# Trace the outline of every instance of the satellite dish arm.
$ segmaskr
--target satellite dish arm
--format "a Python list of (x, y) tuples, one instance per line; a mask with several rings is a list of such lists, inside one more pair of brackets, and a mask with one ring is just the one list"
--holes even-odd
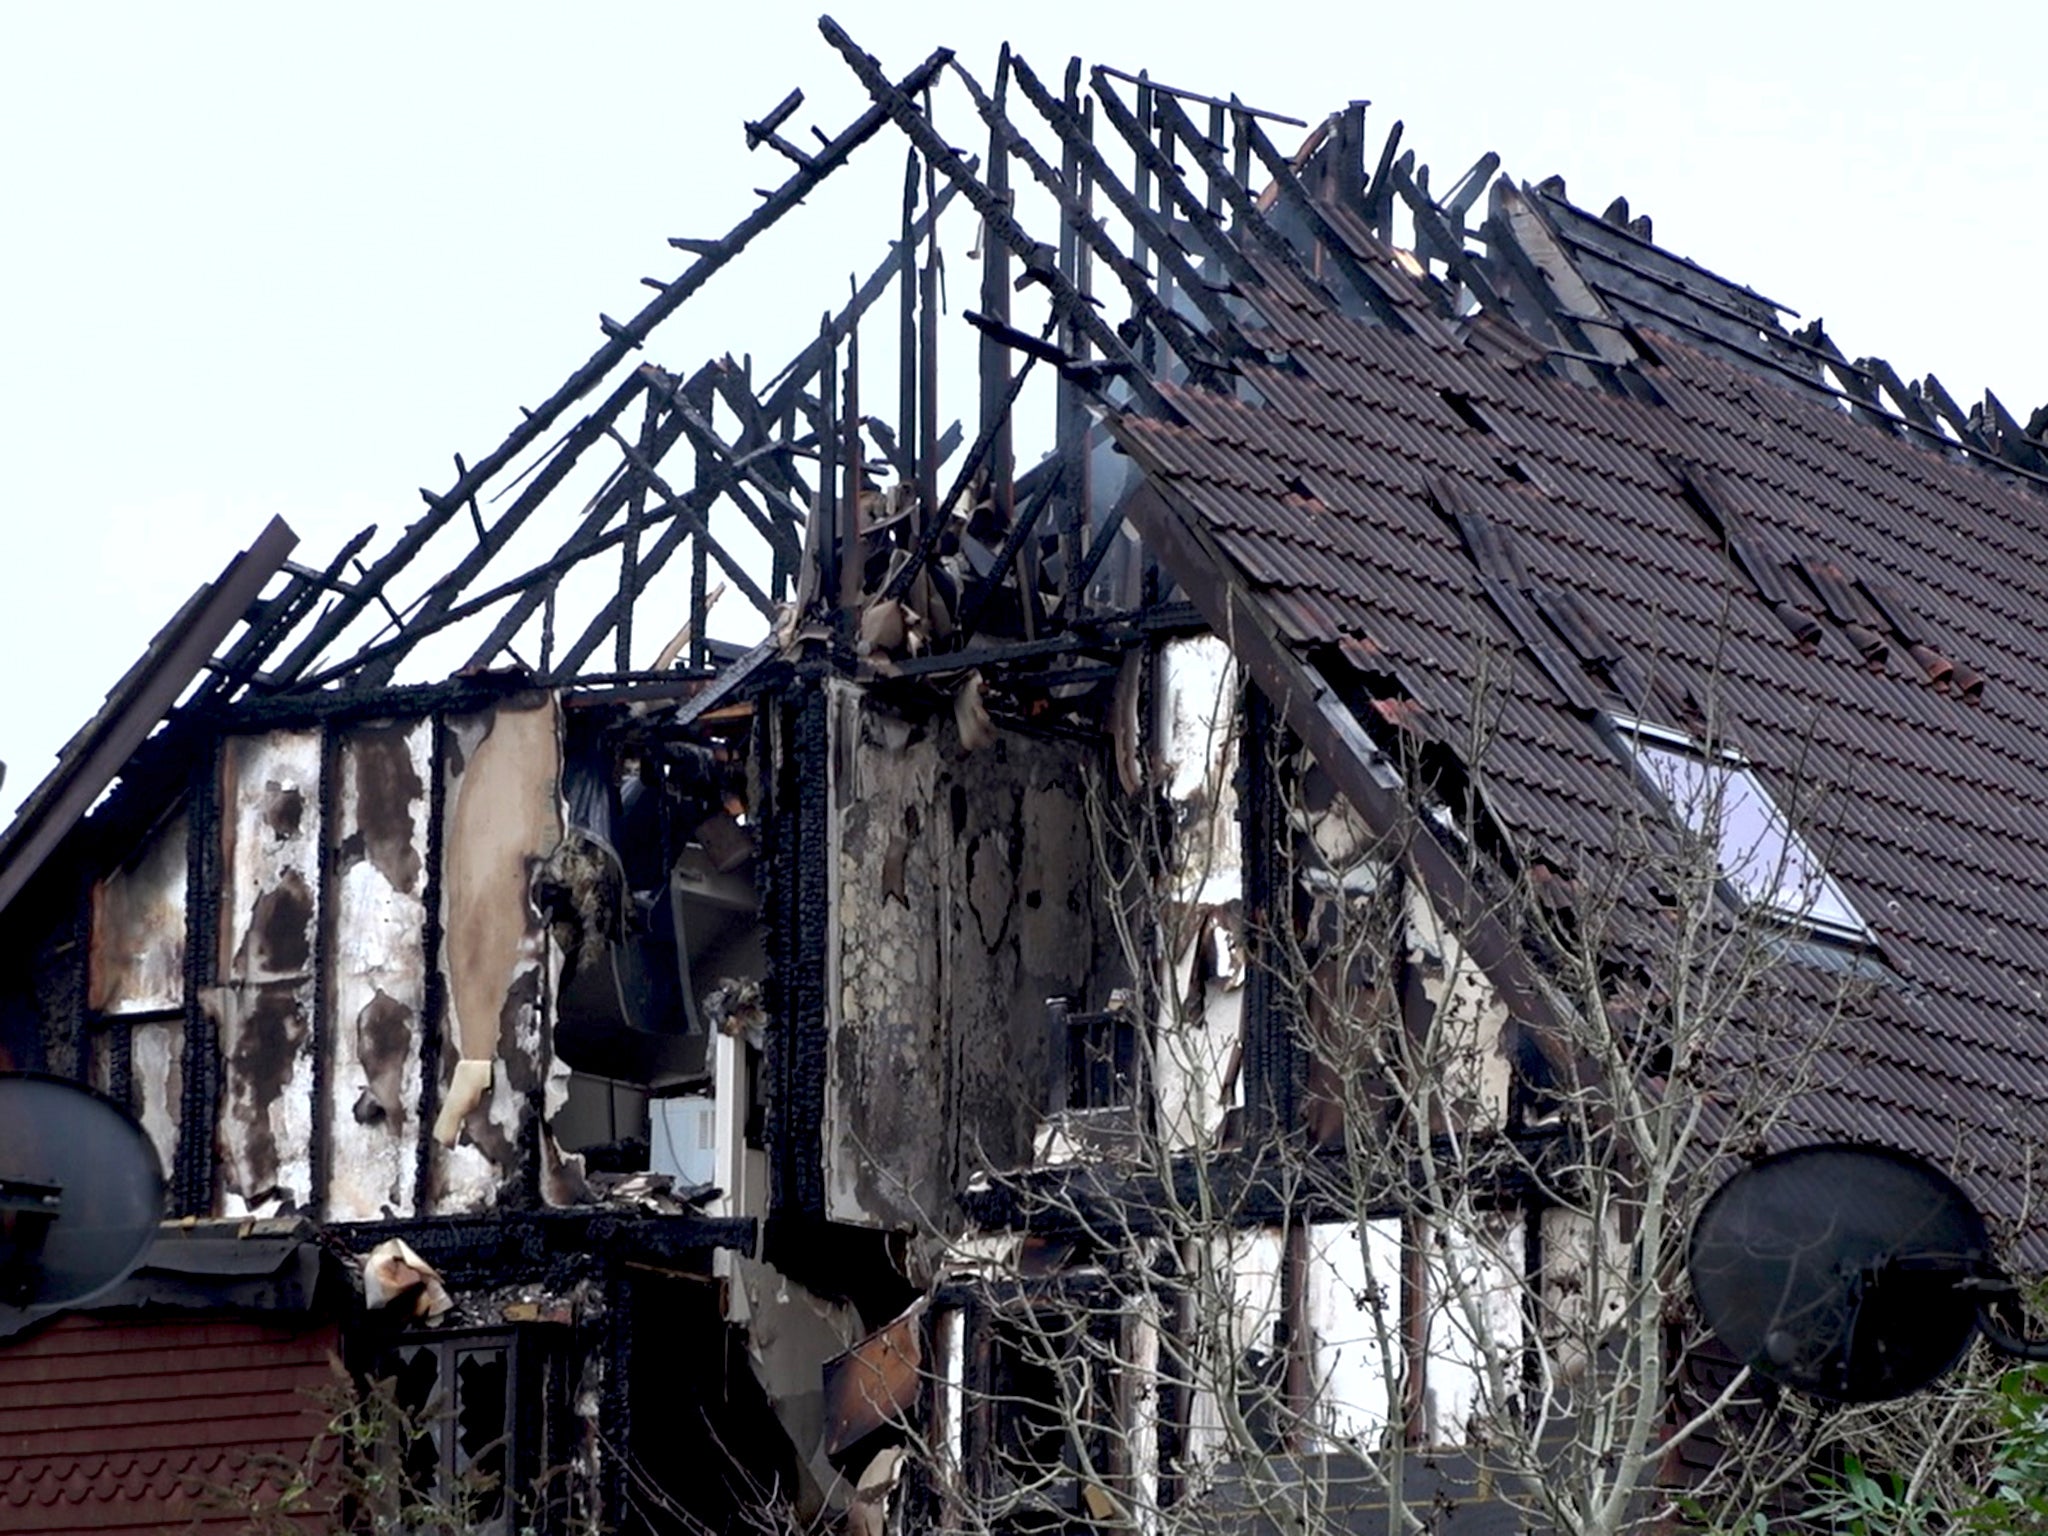
[(2034, 1362), (2048, 1362), (2048, 1340), (2030, 1340), (2008, 1329), (1993, 1317), (1991, 1303), (1980, 1304), (1977, 1315), (1977, 1329), (1992, 1347), (2002, 1354), (2017, 1359)]
[(1958, 1281), (1958, 1289), (1982, 1294), (1976, 1313), (1976, 1328), (1990, 1346), (2007, 1357), (2033, 1362), (2048, 1362), (2048, 1339), (2032, 1340), (2008, 1327), (1993, 1314), (1998, 1301), (2018, 1298), (2018, 1288), (2011, 1280), (1995, 1275), (1978, 1275)]

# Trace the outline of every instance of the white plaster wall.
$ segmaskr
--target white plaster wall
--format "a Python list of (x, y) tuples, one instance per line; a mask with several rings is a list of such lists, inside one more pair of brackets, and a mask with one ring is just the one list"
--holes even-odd
[(428, 719), (401, 726), (387, 724), (352, 731), (341, 740), (335, 825), (338, 877), (332, 931), (333, 1028), (326, 1043), (330, 1164), (328, 1218), (348, 1221), (411, 1216), (414, 1208), (421, 1089), (419, 1028), (425, 1001), (425, 903), (432, 727)]
[(322, 748), (318, 731), (284, 731), (228, 738), (223, 745), (221, 821), (223, 865), (218, 985), (209, 1000), (219, 1029), (224, 1081), (219, 1132), (219, 1214), (267, 1216), (312, 1205), (314, 961), (317, 955), (320, 803)]
[[(1440, 1228), (1433, 1234), (1425, 1264), (1427, 1307), (1424, 1440), (1428, 1445), (1453, 1446), (1468, 1443), (1474, 1421), (1503, 1411), (1519, 1384), (1525, 1334), (1524, 1231), (1519, 1214), (1507, 1213), (1463, 1229)], [(1498, 1375), (1488, 1378), (1489, 1355), (1497, 1364)]]
[(1183, 938), (1171, 956), (1152, 1037), (1152, 1071), (1159, 1133), (1174, 1149), (1213, 1146), (1228, 1111), (1244, 1102), (1241, 1051), (1245, 972), (1242, 935), (1243, 851), (1236, 787), (1241, 676), (1227, 645), (1213, 635), (1170, 640), (1158, 649), (1154, 733), (1157, 778), (1174, 809), (1170, 863), (1162, 895), (1164, 923)]
[(1370, 1451), (1382, 1436), (1397, 1382), (1390, 1382), (1389, 1361), (1398, 1373), (1402, 1346), (1402, 1235), (1398, 1218), (1360, 1223), (1317, 1223), (1308, 1228), (1304, 1313), (1311, 1340), (1313, 1412), (1326, 1444)]
[(183, 812), (154, 831), (139, 854), (127, 866), (114, 870), (94, 888), (88, 1005), (106, 1014), (122, 1014), (177, 1008), (184, 1002), (189, 820)]
[[(547, 1048), (548, 940), (531, 892), (532, 870), (561, 839), (559, 712), (554, 697), (506, 703), (446, 722), (451, 752), (445, 764), (442, 906), (447, 1009), (442, 1045), (442, 1111), (436, 1122), (434, 1208), (437, 1214), (474, 1213), (492, 1209), (504, 1184), (520, 1175), (519, 1141), (530, 1092), (546, 1092), (551, 1054)], [(473, 1080), (474, 1094), (460, 1091)]]
[(1202, 1244), (1206, 1254), (1204, 1277), (1193, 1299), (1195, 1338), (1195, 1379), (1190, 1399), (1187, 1443), (1190, 1460), (1214, 1460), (1233, 1443), (1223, 1404), (1229, 1393), (1246, 1387), (1253, 1357), (1271, 1357), (1277, 1347), (1276, 1332), (1283, 1317), (1284, 1238), (1278, 1228), (1250, 1228), (1212, 1236)]
[(136, 1094), (139, 1120), (155, 1149), (167, 1179), (174, 1167), (183, 1088), (184, 1022), (166, 1021), (131, 1025), (131, 1071)]

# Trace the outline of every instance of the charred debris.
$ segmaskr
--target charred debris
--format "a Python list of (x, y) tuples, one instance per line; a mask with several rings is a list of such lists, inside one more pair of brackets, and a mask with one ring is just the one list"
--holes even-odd
[[(1190, 1146), (1253, 1138), (1301, 1113), (1298, 1062), (1242, 953), (1242, 910), (1271, 900), (1271, 775), (1204, 742), (1199, 691), (1217, 687), (1228, 592), (1195, 592), (1131, 521), (1148, 503), (1119, 423), (1190, 424), (1177, 399), (1249, 397), (1246, 367), (1282, 371), (1316, 336), (1274, 326), (1268, 299), (1306, 294), (1357, 323), (1635, 400), (1655, 397), (1656, 331), (1949, 456), (2048, 484), (2044, 423), (1844, 355), (1818, 323), (1788, 330), (1783, 307), (1663, 250), (1622, 200), (1596, 216), (1484, 159), (1446, 184), (1356, 102), (1316, 125), (1078, 61), (1048, 76), (1008, 51), (980, 78), (945, 50), (892, 75), (828, 18), (820, 30), (870, 103), (835, 132), (809, 127), (796, 90), (744, 130), (778, 180), (724, 236), (672, 240), (684, 263), (552, 393), (380, 548), (369, 529), (315, 567), (276, 523), (169, 623), (0, 838), (0, 1040), (13, 1064), (82, 1077), (137, 1111), (163, 1157), (176, 1222), (303, 1241), (344, 1284), (349, 1348), (486, 1405), (518, 1466), (556, 1468), (540, 1519), (591, 1506), (657, 1529), (679, 1509), (714, 1525), (753, 1499), (841, 1505), (920, 1391), (918, 1302), (934, 1279), (926, 1237), (1014, 1216), (973, 1177), (1040, 1157), (1047, 1122), (1129, 1096), (1135, 1020), (1086, 820), (1090, 780), (1154, 794), (1181, 821), (1219, 804), (1240, 824), (1216, 907), (1228, 1122), (1188, 1128)], [(831, 177), (898, 158), (876, 263), (785, 365), (656, 363), (662, 324)], [(1300, 697), (1286, 656), (1252, 643), (1236, 659), (1269, 697)], [(940, 225), (977, 230), (974, 266), (944, 270)], [(1485, 958), (1509, 994), (1520, 964), (1503, 942)], [(656, 1432), (707, 1448), (681, 1472)], [(464, 1387), (448, 1337), (484, 1364)], [(275, 1304), (314, 1310), (310, 1284)], [(255, 1305), (222, 1279), (218, 1305)]]

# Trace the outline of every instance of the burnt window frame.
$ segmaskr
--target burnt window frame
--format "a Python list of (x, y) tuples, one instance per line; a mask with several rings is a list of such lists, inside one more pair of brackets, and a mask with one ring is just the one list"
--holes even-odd
[[(1099, 1271), (1069, 1271), (1018, 1284), (965, 1281), (943, 1287), (935, 1299), (928, 1341), (938, 1368), (925, 1406), (955, 1494), (975, 1505), (992, 1528), (1013, 1536), (1081, 1528), (1094, 1523), (1087, 1496), (1091, 1486), (1122, 1502), (1134, 1472), (1125, 1438), (1133, 1362), (1129, 1311), (1111, 1304), (1117, 1290), (1115, 1277)], [(1031, 1385), (1069, 1386), (1069, 1370), (1082, 1376), (1085, 1402), (1055, 1406), (1030, 1393)], [(1072, 1437), (1078, 1425), (1085, 1432), (1092, 1469), (1084, 1469)], [(1045, 1357), (1046, 1345), (1071, 1328), (1057, 1361)], [(1033, 1459), (1032, 1446), (1046, 1447), (1056, 1440), (1055, 1459)], [(1042, 1407), (1050, 1419), (1035, 1426), (1028, 1421), (1033, 1407)], [(947, 1327), (957, 1331), (952, 1345), (944, 1340)]]
[[(402, 1383), (408, 1355), (431, 1355), (436, 1361), (434, 1388), (421, 1404), (397, 1403), (408, 1417), (391, 1429), (415, 1431), (399, 1449), (408, 1477), (418, 1477), (426, 1459), (420, 1456), (421, 1440), (431, 1441), (435, 1500), (457, 1496), (459, 1482), (484, 1455), (496, 1455), (496, 1507), (484, 1515), (465, 1510), (465, 1528), (481, 1536), (509, 1536), (532, 1525), (532, 1500), (540, 1446), (546, 1435), (538, 1393), (545, 1346), (528, 1327), (501, 1326), (405, 1331), (379, 1346), (368, 1374), (391, 1381), (395, 1401), (405, 1390)], [(453, 1434), (463, 1420), (459, 1357), (494, 1351), (503, 1355), (503, 1396), (501, 1432), (467, 1457)], [(451, 1380), (457, 1395), (448, 1395)]]
[(1046, 1106), (1047, 1116), (1146, 1113), (1151, 1109), (1143, 1065), (1142, 1025), (1128, 995), (1114, 996), (1107, 1008), (1090, 1012), (1075, 1010), (1069, 998), (1055, 997), (1046, 1000), (1048, 1047)]

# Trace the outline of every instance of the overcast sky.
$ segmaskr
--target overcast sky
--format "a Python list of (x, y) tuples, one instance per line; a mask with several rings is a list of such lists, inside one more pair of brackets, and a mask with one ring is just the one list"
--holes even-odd
[[(0, 55), (0, 508), (7, 537), (0, 557), (1, 813), (8, 815), (164, 619), (278, 513), (302, 535), (297, 558), (315, 566), (367, 522), (386, 540), (421, 512), (417, 486), (446, 487), (453, 453), (480, 457), (598, 345), (597, 313), (631, 314), (647, 297), (638, 279), (682, 270), (667, 236), (722, 234), (783, 172), (746, 153), (740, 126), (801, 85), (809, 99), (797, 121), (837, 132), (865, 101), (815, 27), (816, 7), (761, 0), (724, 4), (29, 5), (16, 0)], [(2048, 311), (2036, 290), (2047, 218), (2032, 185), (2045, 140), (2039, 82), (2048, 7), (1983, 2), (1952, 14), (1895, 4), (1543, 5), (1132, 5), (1046, 0), (1001, 9), (847, 0), (834, 14), (895, 75), (944, 44), (986, 80), (1005, 37), (1049, 76), (1072, 54), (1313, 120), (1352, 98), (1370, 98), (1369, 130), (1399, 119), (1442, 187), (1488, 148), (1519, 178), (1566, 175), (1573, 200), (1597, 210), (1619, 193), (1654, 218), (1658, 241), (1827, 323), (1847, 353), (1885, 355), (1909, 378), (1933, 370), (1966, 404), (1990, 385), (2022, 420), (2048, 396)], [(846, 239), (846, 202), (801, 211), (684, 309), (657, 360), (683, 367), (725, 350), (777, 358), (881, 252), (895, 203), (881, 191), (874, 238)], [(880, 190), (900, 183), (901, 143), (880, 140), (865, 153)]]

